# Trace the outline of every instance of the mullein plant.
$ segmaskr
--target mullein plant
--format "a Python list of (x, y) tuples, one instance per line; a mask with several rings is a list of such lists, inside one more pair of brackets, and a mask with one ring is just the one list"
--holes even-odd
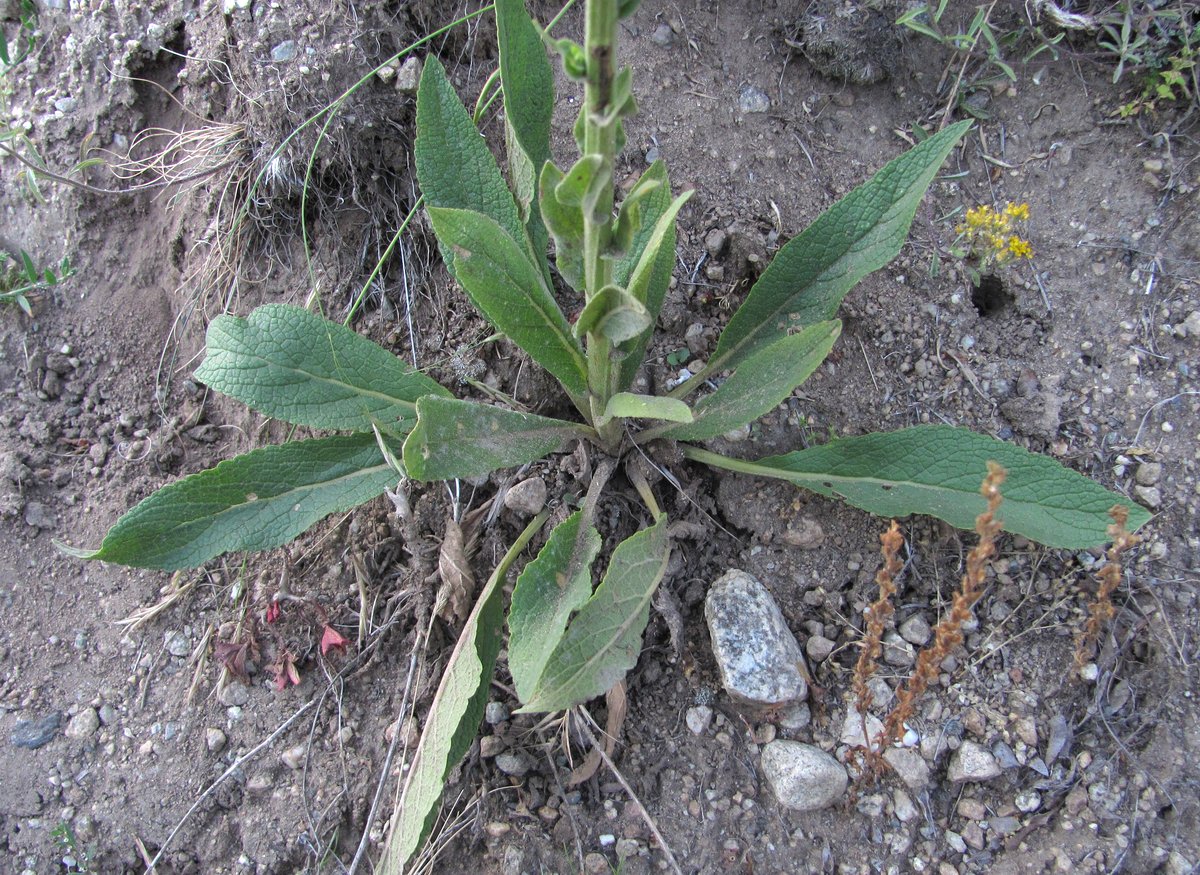
[[(264, 447), (169, 484), (121, 517), (96, 550), (67, 549), (81, 557), (165, 570), (200, 565), (227, 551), (261, 550), (287, 543), (322, 518), (414, 483), (481, 477), (586, 444), (597, 463), (571, 513), (544, 537), (545, 511), (525, 526), (477, 595), (451, 654), (406, 774), (384, 853), (383, 871), (400, 871), (430, 832), (447, 775), (467, 751), (478, 729), (505, 628), (504, 582), (523, 550), (537, 539), (543, 546), (517, 577), (507, 616), (509, 673), (524, 712), (555, 712), (575, 707), (609, 691), (637, 661), (653, 595), (668, 567), (674, 532), (641, 465), (647, 456), (781, 479), (885, 517), (928, 513), (966, 529), (988, 505), (976, 489), (989, 460), (1007, 468), (1005, 527), (1048, 545), (1081, 549), (1105, 542), (1108, 508), (1122, 499), (1055, 461), (965, 429), (933, 425), (847, 438), (803, 450), (754, 460), (733, 458), (704, 444), (769, 413), (807, 379), (829, 354), (843, 329), (836, 312), (851, 287), (899, 253), (923, 193), (971, 123), (953, 124), (889, 163), (782, 247), (725, 327), (705, 368), (664, 395), (634, 392), (675, 264), (675, 220), (692, 193), (672, 194), (665, 164), (655, 161), (619, 202), (612, 185), (626, 118), (636, 111), (632, 69), (618, 65), (618, 20), (634, 13), (637, 0), (587, 0), (583, 44), (547, 36), (518, 0), (495, 3), (507, 154), (507, 180), (435, 56), (426, 57), (417, 98), (415, 162), (426, 211), (448, 270), (483, 317), (558, 381), (568, 416), (559, 419), (489, 402), (460, 399), (377, 344), (301, 308), (274, 304), (212, 321), (196, 379), (274, 418), (337, 434)], [(554, 76), (548, 52), (558, 56), (568, 77), (584, 90), (574, 132), (579, 158), (559, 166), (550, 155)], [(629, 488), (638, 529), (603, 557), (597, 509), (611, 488)], [(559, 303), (566, 286), (584, 300), (578, 317), (569, 321)], [(1131, 531), (1149, 516), (1127, 502)], [(597, 584), (592, 569), (606, 567)]]

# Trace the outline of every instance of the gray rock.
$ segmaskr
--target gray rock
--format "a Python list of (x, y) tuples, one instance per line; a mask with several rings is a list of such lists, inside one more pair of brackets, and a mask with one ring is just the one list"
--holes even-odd
[(855, 707), (849, 707), (843, 722), (840, 742), (851, 747), (874, 747), (875, 741), (884, 728), (882, 721), (868, 713), (865, 718), (865, 725), (868, 738), (864, 738), (863, 734), (864, 720)]
[(917, 750), (911, 748), (893, 747), (884, 751), (883, 757), (901, 781), (909, 788), (913, 790), (921, 790), (930, 784), (931, 772), (929, 765)]
[(792, 731), (802, 730), (811, 723), (811, 709), (806, 701), (785, 710), (779, 718), (779, 726), (784, 729)]
[(488, 724), (495, 725), (504, 722), (510, 715), (509, 709), (502, 702), (489, 702), (485, 709), (485, 719)]
[(271, 51), (271, 61), (278, 63), (287, 62), (293, 60), (297, 54), (297, 46), (295, 40), (286, 40), (273, 47)]
[(1162, 498), (1160, 489), (1155, 486), (1135, 485), (1133, 488), (1134, 498), (1141, 504), (1149, 509), (1154, 510), (1158, 509), (1162, 503)]
[(761, 759), (762, 769), (780, 803), (786, 807), (801, 811), (813, 811), (828, 807), (840, 799), (848, 787), (848, 776), (844, 768), (830, 755), (812, 745), (786, 740), (776, 740), (764, 747)]
[(422, 68), (420, 59), (411, 55), (400, 68), (396, 76), (395, 85), (396, 90), (402, 93), (413, 94), (418, 89)]
[(177, 630), (173, 630), (166, 633), (164, 637), (165, 648), (170, 655), (179, 658), (187, 657), (191, 651), (191, 646), (187, 637), (184, 633)]
[(118, 720), (118, 714), (115, 708), (110, 704), (106, 703), (99, 708), (98, 715), (103, 725), (108, 726), (112, 725)]
[(42, 502), (30, 501), (25, 505), (24, 514), (24, 520), (28, 526), (40, 529), (53, 529), (56, 524), (56, 518), (52, 509)]
[(228, 684), (221, 690), (218, 696), (219, 702), (224, 706), (228, 707), (232, 706), (239, 707), (244, 706), (247, 702), (249, 698), (249, 690), (247, 686), (236, 681)]
[(651, 41), (660, 46), (670, 46), (673, 41), (674, 33), (670, 26), (665, 23), (661, 23), (655, 30), (651, 37)]
[(1142, 462), (1138, 467), (1135, 476), (1135, 480), (1137, 484), (1145, 486), (1153, 486), (1157, 484), (1161, 477), (1162, 469), (1161, 463), (1153, 462)]
[(220, 753), (225, 747), (227, 743), (227, 735), (219, 728), (211, 727), (205, 730), (205, 742), (207, 750), (214, 754)]
[(480, 756), (483, 758), (490, 758), (494, 757), (505, 749), (506, 744), (503, 738), (495, 735), (488, 735), (481, 738), (480, 743)]
[(89, 738), (100, 728), (100, 718), (95, 708), (86, 708), (71, 718), (66, 728), (65, 733), (67, 737), (78, 740)]
[(516, 484), (509, 489), (505, 495), (504, 502), (506, 507), (523, 516), (533, 516), (540, 512), (545, 505), (547, 497), (547, 488), (543, 480), (539, 477), (531, 477)]
[(905, 824), (915, 819), (919, 813), (912, 799), (904, 790), (896, 789), (893, 795), (893, 808), (896, 818)]
[(298, 771), (304, 766), (307, 756), (307, 746), (304, 744), (299, 744), (284, 751), (281, 755), (281, 760), (286, 767), (294, 771)]
[(809, 658), (814, 662), (821, 662), (828, 658), (836, 646), (834, 642), (823, 636), (813, 635), (806, 641), (805, 650)]
[(743, 87), (739, 93), (738, 104), (740, 111), (744, 113), (766, 113), (770, 108), (771, 103), (769, 97), (766, 93), (754, 86), (748, 85)]
[(790, 523), (780, 538), (785, 544), (803, 549), (815, 549), (821, 546), (825, 540), (825, 533), (819, 522), (811, 517), (804, 516)]
[(932, 635), (931, 627), (925, 617), (920, 614), (914, 614), (902, 623), (898, 629), (900, 637), (914, 646), (921, 647), (928, 643)]
[(964, 741), (951, 758), (948, 771), (948, 779), (954, 783), (986, 781), (1001, 775), (1001, 769), (993, 754), (980, 744), (972, 741)]
[(15, 747), (33, 750), (41, 748), (56, 737), (62, 720), (62, 715), (56, 711), (38, 719), (30, 720), (18, 720), (10, 736), (10, 741)]
[(524, 776), (533, 765), (529, 757), (520, 752), (510, 752), (497, 755), (495, 761), (497, 768), (504, 773), (516, 777)]
[(58, 111), (67, 114), (74, 112), (78, 106), (76, 98), (69, 96), (65, 96), (56, 99), (54, 102), (54, 108)]
[(889, 631), (883, 637), (883, 658), (886, 663), (893, 666), (904, 667), (912, 665), (915, 660), (915, 650), (911, 644), (894, 631)]
[(708, 730), (712, 723), (714, 715), (713, 709), (708, 706), (695, 706), (688, 709), (685, 715), (685, 722), (691, 732), (697, 736), (704, 735)]
[(1041, 798), (1040, 794), (1033, 790), (1028, 790), (1017, 795), (1015, 799), (1015, 804), (1018, 809), (1024, 813), (1032, 813), (1038, 810), (1041, 806)]
[(736, 702), (756, 707), (788, 706), (804, 701), (808, 692), (806, 680), (801, 671), (804, 657), (779, 608), (766, 589), (751, 575), (736, 569), (728, 572), (712, 584), (706, 599), (705, 614), (712, 644), (724, 687)]

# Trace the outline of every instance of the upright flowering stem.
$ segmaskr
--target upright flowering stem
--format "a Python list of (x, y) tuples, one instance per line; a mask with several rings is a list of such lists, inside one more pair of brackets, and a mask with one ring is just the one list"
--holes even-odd
[[(620, 118), (613, 110), (613, 86), (616, 75), (616, 49), (618, 6), (616, 0), (588, 0), (586, 7), (585, 40), (586, 69), (582, 147), (584, 156), (597, 156), (599, 160), (595, 184), (584, 205), (584, 272), (585, 294), (589, 300), (612, 282), (612, 261), (606, 257), (612, 243), (614, 198), (613, 172)], [(589, 378), (593, 421), (600, 418), (613, 392), (612, 344), (598, 332), (587, 336)], [(603, 441), (614, 446), (620, 439), (620, 424), (614, 421), (599, 429)]]

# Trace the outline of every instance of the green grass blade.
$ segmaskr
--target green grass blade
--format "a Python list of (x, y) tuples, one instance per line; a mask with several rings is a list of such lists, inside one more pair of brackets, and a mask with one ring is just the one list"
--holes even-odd
[[(500, 225), (530, 259), (534, 258), (517, 205), (503, 178), (494, 157), (450, 83), (440, 62), (431, 55), (426, 58), (418, 92), (414, 157), (420, 186), (428, 207), (439, 207), (473, 211), (487, 216)], [(442, 257), (452, 272), (456, 272), (455, 256), (446, 244), (442, 243)]]
[(367, 431), (376, 422), (405, 433), (416, 420), (416, 400), (426, 394), (450, 395), (448, 391), (429, 378), (414, 371), (387, 350), (343, 326), (324, 319), (301, 308), (279, 304), (267, 304), (253, 311), (246, 319), (220, 315), (208, 325), (206, 358), (195, 374), (199, 381), (268, 415), (299, 425), (325, 429)]
[(519, 577), (513, 592), (509, 616), (509, 667), (519, 699), (524, 703), (531, 697), (550, 657), (566, 628), (569, 617), (587, 601), (592, 592), (591, 568), (603, 542), (594, 526), (583, 522), (583, 511), (578, 511), (557, 526), (535, 560), (527, 565)]
[(828, 355), (841, 331), (841, 321), (834, 320), (811, 325), (798, 334), (779, 340), (743, 361), (732, 375), (712, 394), (696, 402), (693, 407), (694, 421), (685, 424), (656, 427), (643, 433), (642, 440), (660, 436), (675, 440), (702, 441), (722, 435), (757, 419), (775, 408), (812, 374)]
[(978, 491), (989, 461), (996, 461), (1009, 472), (1003, 487), (1004, 503), (999, 514), (1005, 529), (1052, 547), (1084, 550), (1107, 542), (1108, 510), (1117, 503), (1129, 508), (1129, 530), (1134, 531), (1151, 518), (1145, 509), (1046, 456), (1033, 454), (1014, 445), (963, 429), (946, 426), (920, 426), (899, 431), (839, 439), (825, 445), (752, 462), (731, 459), (693, 447), (682, 448), (685, 455), (699, 462), (737, 472), (783, 479), (823, 495), (841, 498), (856, 507), (887, 518), (919, 513), (934, 516), (962, 529), (970, 529), (986, 505)]
[(582, 349), (574, 337), (564, 315), (545, 284), (541, 273), (509, 234), (490, 217), (474, 211), (429, 207), (428, 212), (438, 238), (453, 254), (458, 279), (479, 310), (498, 328), (562, 383), (574, 399), (581, 399), (587, 392), (586, 367)]
[(547, 514), (543, 513), (533, 519), (506, 554), (481, 591), (452, 652), (436, 693), (392, 819), (392, 827), (377, 871), (383, 875), (398, 875), (423, 843), (434, 823), (447, 777), (467, 752), (482, 720), (495, 663), (502, 641), (502, 582), (513, 562), (545, 521)]
[(521, 712), (544, 712), (565, 709), (605, 693), (635, 665), (641, 649), (642, 635), (649, 617), (650, 601), (666, 570), (670, 549), (666, 516), (660, 515), (653, 526), (635, 534), (617, 546), (602, 582), (571, 622), (546, 663), (546, 668)]
[(585, 427), (564, 421), (511, 411), (488, 405), (435, 396), (426, 396), (417, 402), (418, 422), (404, 444), (403, 461), (410, 476), (421, 481), (428, 481), (481, 476), (498, 469), (531, 462), (562, 448), (567, 441), (586, 432)]
[(91, 551), (62, 547), (79, 558), (104, 560), (128, 566), (172, 570), (197, 566), (225, 552), (263, 550), (285, 544), (327, 515), (349, 509), (383, 493), (397, 478), (380, 453), (373, 434), (355, 434), (288, 443), (255, 450), (163, 487), (122, 516), (105, 537), (99, 549)]
[(723, 332), (707, 372), (716, 373), (733, 366), (757, 350), (785, 335), (788, 330), (833, 318), (844, 297), (857, 282), (895, 257), (903, 244), (920, 201), (943, 161), (972, 123), (965, 120), (947, 128), (886, 165), (869, 180), (837, 202), (780, 250)]

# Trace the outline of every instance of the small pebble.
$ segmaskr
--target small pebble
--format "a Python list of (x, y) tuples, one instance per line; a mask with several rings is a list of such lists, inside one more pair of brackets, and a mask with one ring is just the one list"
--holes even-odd
[(305, 744), (300, 744), (285, 750), (281, 755), (281, 760), (285, 766), (293, 770), (299, 770), (304, 766), (307, 754), (307, 748)]
[(225, 747), (227, 743), (227, 735), (219, 728), (211, 727), (205, 730), (205, 741), (206, 747), (210, 753), (216, 754), (221, 752)]
[(932, 636), (931, 626), (922, 614), (914, 614), (902, 623), (898, 628), (899, 636), (905, 641), (918, 647), (925, 646)]
[(272, 62), (281, 63), (293, 60), (297, 54), (297, 46), (295, 40), (287, 40), (273, 47), (270, 54)]
[(848, 785), (848, 776), (845, 769), (831, 756), (815, 746), (794, 741), (776, 740), (764, 746), (761, 759), (762, 770), (780, 803), (786, 807), (801, 811), (814, 811), (833, 805), (843, 796)]
[(534, 516), (542, 510), (547, 500), (547, 488), (543, 480), (537, 476), (523, 480), (511, 487), (505, 495), (504, 502), (506, 507), (523, 516)]
[(954, 783), (986, 781), (996, 777), (1001, 773), (1000, 767), (992, 753), (980, 744), (972, 741), (964, 741), (951, 758), (948, 773), (949, 780)]
[(767, 94), (755, 86), (749, 85), (743, 87), (739, 93), (738, 106), (742, 113), (766, 113), (770, 108), (770, 99)]
[(710, 727), (713, 721), (714, 713), (712, 708), (708, 706), (695, 706), (688, 709), (685, 715), (685, 722), (691, 732), (698, 736), (704, 735)]
[(509, 752), (497, 755), (495, 759), (496, 766), (501, 772), (514, 777), (524, 776), (532, 766), (531, 759), (521, 752)]
[(1016, 797), (1015, 802), (1016, 807), (1024, 813), (1032, 813), (1038, 810), (1041, 805), (1041, 796), (1035, 791), (1030, 790), (1023, 792)]
[(244, 706), (247, 702), (249, 698), (249, 688), (245, 685), (235, 681), (228, 684), (223, 688), (218, 695), (218, 699), (221, 704), (225, 706)]
[(674, 34), (670, 26), (665, 23), (660, 23), (651, 36), (651, 41), (657, 45), (665, 47), (670, 46), (674, 38)]
[(62, 715), (56, 711), (38, 719), (30, 720), (18, 720), (15, 725), (10, 736), (10, 740), (14, 747), (32, 750), (41, 748), (56, 737), (62, 720)]
[(180, 631), (174, 630), (166, 633), (164, 637), (164, 642), (166, 649), (170, 655), (179, 658), (187, 657), (191, 651), (191, 645), (186, 635)]
[(95, 708), (86, 708), (77, 714), (69, 721), (65, 731), (66, 736), (73, 739), (82, 740), (90, 737), (100, 728), (100, 718)]
[(495, 725), (504, 722), (510, 715), (509, 709), (502, 703), (493, 701), (488, 703), (485, 710), (485, 719), (488, 724)]

